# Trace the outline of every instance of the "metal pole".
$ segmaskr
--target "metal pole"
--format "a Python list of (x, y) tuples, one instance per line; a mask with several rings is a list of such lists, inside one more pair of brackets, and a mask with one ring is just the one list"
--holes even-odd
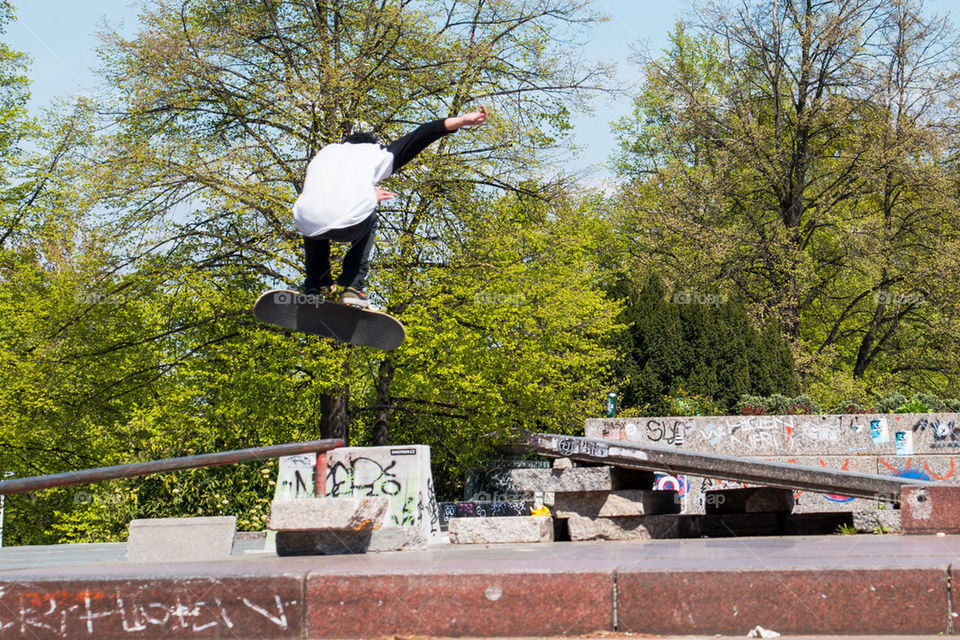
[(90, 483), (119, 478), (125, 478), (202, 467), (220, 466), (240, 462), (314, 452), (320, 453), (343, 446), (343, 439), (327, 439), (197, 455), (75, 471), (9, 480), (0, 482), (0, 494), (8, 494), (35, 491), (54, 487)]
[[(0, 547), (4, 546), (3, 545), (4, 514), (5, 512), (5, 494), (0, 494)], [(16, 474), (12, 471), (5, 471), (3, 475), (4, 478), (10, 477)]]

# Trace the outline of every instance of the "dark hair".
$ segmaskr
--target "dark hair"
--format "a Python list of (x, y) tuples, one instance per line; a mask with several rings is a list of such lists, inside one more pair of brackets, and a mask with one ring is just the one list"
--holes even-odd
[(365, 131), (356, 132), (349, 135), (344, 138), (343, 143), (348, 144), (380, 144), (378, 137), (373, 132)]

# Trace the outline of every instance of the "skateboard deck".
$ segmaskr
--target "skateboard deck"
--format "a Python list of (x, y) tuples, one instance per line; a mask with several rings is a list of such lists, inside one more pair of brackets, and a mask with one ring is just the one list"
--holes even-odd
[(323, 336), (340, 342), (386, 350), (393, 350), (402, 344), (406, 336), (405, 329), (401, 323), (388, 314), (355, 307), (326, 299), (318, 295), (307, 295), (292, 290), (276, 289), (262, 294), (254, 305), (253, 312), (258, 320), (296, 331)]

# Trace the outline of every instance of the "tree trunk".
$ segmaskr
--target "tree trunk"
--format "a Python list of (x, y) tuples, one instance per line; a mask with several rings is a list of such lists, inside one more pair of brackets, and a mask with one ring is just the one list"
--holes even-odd
[(373, 432), (373, 446), (383, 446), (388, 444), (388, 424), (392, 407), (392, 402), (390, 391), (395, 370), (395, 364), (391, 357), (387, 357), (381, 362), (377, 378), (377, 395), (375, 416)]
[(322, 396), (321, 403), (321, 422), (320, 429), (322, 439), (339, 438), (343, 440), (345, 446), (349, 446), (349, 387), (347, 386), (337, 392)]

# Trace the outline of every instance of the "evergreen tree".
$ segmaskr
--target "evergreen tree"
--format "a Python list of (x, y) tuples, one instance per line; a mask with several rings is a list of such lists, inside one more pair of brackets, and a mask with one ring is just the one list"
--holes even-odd
[(627, 326), (618, 346), (618, 360), (614, 367), (620, 378), (621, 407), (636, 408), (648, 414), (666, 414), (672, 405), (671, 395), (699, 395), (714, 402), (723, 410), (730, 411), (743, 394), (766, 395), (777, 393), (793, 396), (799, 392), (799, 387), (789, 346), (782, 336), (776, 323), (767, 323), (760, 332), (754, 327), (744, 306), (737, 300), (728, 300), (718, 305), (700, 303), (687, 292), (669, 291), (655, 273), (638, 292), (628, 280), (621, 281), (612, 293), (625, 302), (621, 321)]

